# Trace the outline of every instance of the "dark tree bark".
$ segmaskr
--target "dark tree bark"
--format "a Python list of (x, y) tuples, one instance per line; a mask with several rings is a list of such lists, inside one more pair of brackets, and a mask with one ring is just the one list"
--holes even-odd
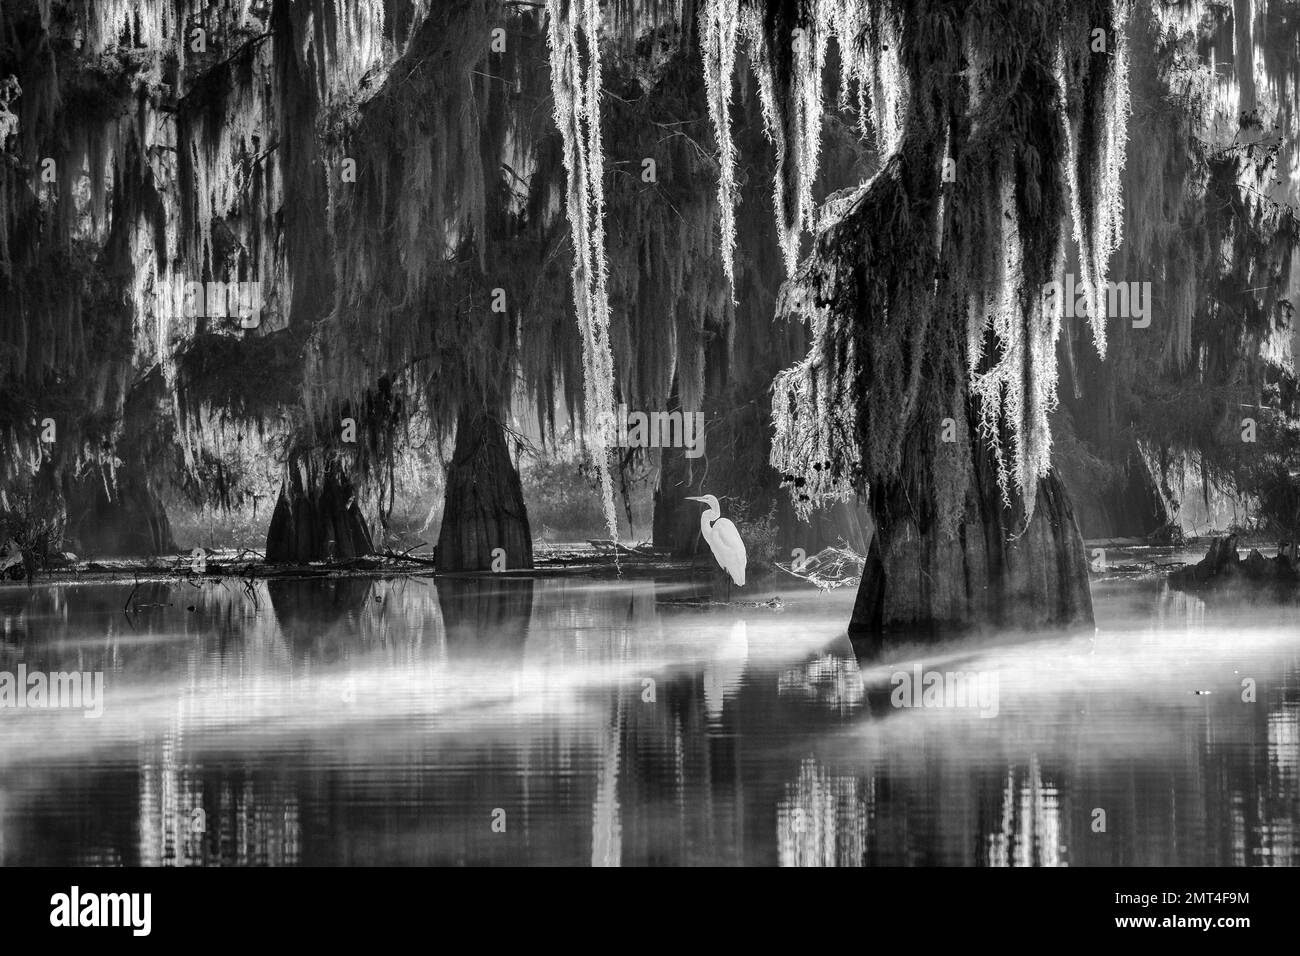
[(977, 451), (975, 487), (969, 492), (956, 534), (949, 539), (913, 508), (908, 496), (899, 486), (872, 488), (872, 509), (878, 531), (870, 547), (849, 629), (854, 640), (874, 647), (889, 637), (934, 637), (987, 628), (1024, 629), (1086, 625), (1093, 621), (1085, 550), (1066, 491), (1055, 471), (1039, 482), (1035, 512), (1023, 534), (1023, 508), (1004, 506), (987, 451)]
[[(783, 318), (809, 320), (814, 340), (807, 360), (782, 373), (774, 387), (774, 449), (784, 475), (804, 501), (866, 485), (878, 536), (870, 552), (849, 631), (872, 638), (985, 628), (1036, 628), (1090, 623), (1091, 605), (1084, 548), (1067, 495), (1055, 471), (1046, 470), (1051, 436), (1042, 418), (1057, 371), (1041, 359), (1045, 333), (1057, 334), (1041, 296), (1070, 254), (1062, 227), (1077, 204), (1093, 209), (1106, 185), (1108, 136), (1118, 120), (1103, 90), (1122, 81), (1119, 58), (1097, 55), (1072, 39), (1093, 30), (1118, 37), (1126, 28), (1127, 8), (1098, 1), (1059, 6), (1052, 15), (1005, 18), (993, 33), (958, 26), (947, 3), (919, 0), (894, 9), (900, 20), (895, 49), (910, 89), (897, 147), (863, 188), (851, 194), (840, 216), (822, 223), (777, 311)], [(1101, 230), (1079, 230), (1079, 256), (1104, 261), (1110, 222)], [(779, 24), (765, 35), (774, 56), (791, 56)], [(994, 462), (1004, 464), (1012, 503), (1004, 506)], [(995, 286), (1014, 306), (995, 308), (988, 294)], [(789, 98), (789, 86), (778, 70), (777, 99)], [(1062, 90), (1065, 115), (1078, 137), (1062, 135)]]
[(1279, 586), (1280, 594), (1289, 595), (1300, 581), (1300, 567), (1296, 564), (1296, 546), (1288, 541), (1279, 542), (1279, 554), (1272, 558), (1265, 558), (1259, 550), (1252, 548), (1245, 559), (1241, 558), (1238, 551), (1239, 536), (1232, 534), (1213, 539), (1206, 557), (1196, 564), (1184, 567), (1171, 573), (1168, 580), (1170, 587), (1179, 590), (1212, 589), (1223, 584)]
[(453, 459), (447, 473), (446, 497), (436, 556), (438, 570), (443, 571), (481, 571), (493, 569), (494, 551), (502, 550), (506, 569), (532, 568), (531, 534), (519, 474), (509, 454), (502, 425), (498, 419), (482, 411), (467, 408), (460, 411)]
[(65, 546), (83, 558), (91, 556), (154, 556), (179, 550), (173, 538), (168, 516), (143, 467), (127, 463), (116, 470), (115, 480), (107, 480), (97, 469), (65, 484), (68, 516), (64, 539)]
[[(1106, 479), (1098, 481), (1085, 463), (1065, 454), (1056, 459), (1075, 508), (1077, 522), (1084, 539), (1139, 537), (1145, 538), (1168, 533), (1174, 526), (1155, 476), (1133, 441), (1128, 441), (1126, 450), (1117, 454), (1122, 464)], [(1098, 449), (1104, 454), (1108, 449)]]
[(701, 485), (704, 469), (686, 459), (683, 449), (665, 448), (660, 451), (660, 467), (658, 485), (653, 496), (652, 542), (655, 549), (669, 551), (674, 557), (691, 557), (697, 552), (700, 540), (699, 519), (703, 508), (699, 503), (686, 501), (687, 496), (702, 495)]
[[(1172, 573), (1169, 578), (1170, 586), (1181, 590), (1208, 583), (1234, 579), (1244, 563), (1240, 559), (1238, 551), (1238, 535), (1232, 534), (1227, 536), (1213, 539), (1206, 557), (1196, 564), (1182, 568)], [(1252, 557), (1259, 553), (1252, 550)], [(1279, 567), (1285, 566), (1279, 563)]]
[(291, 462), (268, 529), (266, 555), (267, 563), (298, 563), (323, 560), (344, 560), (372, 553), (374, 549), (368, 527), (356, 503), (351, 483), (336, 464), (327, 465), (322, 474), (315, 466)]

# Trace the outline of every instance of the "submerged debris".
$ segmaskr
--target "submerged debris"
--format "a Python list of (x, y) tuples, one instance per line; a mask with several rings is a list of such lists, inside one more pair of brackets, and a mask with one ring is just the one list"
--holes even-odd
[(1296, 567), (1293, 552), (1284, 546), (1275, 558), (1265, 558), (1261, 552), (1252, 548), (1245, 559), (1241, 558), (1238, 549), (1238, 535), (1232, 534), (1212, 540), (1207, 556), (1196, 564), (1174, 571), (1169, 578), (1170, 586), (1180, 590), (1190, 590), (1205, 587), (1213, 587), (1228, 583), (1270, 584), (1291, 587), (1300, 586), (1300, 572)]
[(840, 547), (828, 547), (800, 564), (793, 562), (789, 565), (775, 564), (777, 568), (793, 576), (812, 583), (820, 590), (831, 590), (848, 585), (856, 587), (860, 581), (866, 558), (849, 547)]
[(765, 601), (717, 601), (692, 597), (688, 598), (665, 599), (656, 601), (655, 606), (692, 607), (740, 607), (767, 608), (773, 610), (783, 610), (786, 606), (784, 600), (777, 595)]

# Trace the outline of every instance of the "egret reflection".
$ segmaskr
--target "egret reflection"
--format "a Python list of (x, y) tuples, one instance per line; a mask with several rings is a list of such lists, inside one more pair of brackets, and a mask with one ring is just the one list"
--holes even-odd
[[(0, 714), (0, 863), (15, 864), (175, 865), (427, 863), (1028, 866), (1152, 864), (1294, 865), (1300, 812), (1300, 658), (1288, 610), (1194, 601), (1147, 581), (1103, 586), (1096, 634), (1024, 636), (943, 645), (902, 643), (880, 656), (858, 658), (840, 626), (848, 597), (795, 592), (780, 605), (710, 605), (681, 581), (494, 578), (297, 579), (228, 585), (167, 580), (0, 590), (0, 667), (104, 672), (105, 713), (93, 722), (76, 712), (13, 710)], [(975, 708), (891, 705), (889, 674), (917, 672), (999, 673), (999, 709), (990, 719)]]

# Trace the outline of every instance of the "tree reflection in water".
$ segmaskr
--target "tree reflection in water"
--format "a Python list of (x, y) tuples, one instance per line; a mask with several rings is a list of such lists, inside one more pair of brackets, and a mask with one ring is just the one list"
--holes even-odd
[[(134, 583), (0, 589), (0, 669), (104, 670), (107, 696), (103, 719), (56, 711), (7, 710), (0, 723), (0, 860), (7, 864), (222, 864), (458, 863), (875, 865), (940, 863), (980, 866), (1154, 864), (1293, 865), (1300, 812), (1300, 659), (1285, 631), (1285, 612), (1244, 611), (1149, 591), (1115, 593), (1097, 605), (1118, 615), (1093, 637), (905, 649), (888, 662), (859, 662), (835, 623), (844, 609), (810, 594), (793, 598), (789, 609), (682, 607), (674, 582), (604, 582), (486, 577), (280, 581), (258, 583), (156, 581), (135, 587), (130, 614), (122, 610)], [(1003, 677), (999, 715), (892, 707), (890, 669), (923, 665), (997, 668)], [(1256, 681), (1256, 702), (1243, 703), (1240, 681)], [(1235, 622), (1231, 646), (1218, 637), (1226, 616)], [(506, 831), (492, 830), (493, 811), (505, 811)], [(1106, 831), (1093, 830), (1096, 809), (1106, 811)]]

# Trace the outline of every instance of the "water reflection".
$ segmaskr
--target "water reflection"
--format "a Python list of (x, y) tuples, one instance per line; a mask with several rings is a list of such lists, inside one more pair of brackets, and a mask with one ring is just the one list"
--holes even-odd
[(533, 610), (533, 581), (525, 578), (479, 577), (449, 578), (439, 579), (437, 590), (445, 627), (448, 653), (456, 658), (472, 661), (490, 658), (505, 666), (506, 661), (522, 662)]
[[(1098, 633), (890, 648), (887, 659), (858, 660), (840, 629), (853, 595), (786, 594), (786, 608), (690, 606), (687, 584), (484, 577), (115, 583), (0, 588), (0, 671), (105, 671), (105, 715), (93, 721), (72, 710), (0, 709), (0, 860), (7, 864), (151, 865), (445, 863), (880, 865), (1294, 865), (1300, 806), (1300, 656), (1291, 609), (1207, 602), (1148, 582), (1110, 582), (1097, 591)], [(962, 706), (895, 707), (895, 673), (997, 673), (996, 717)]]

